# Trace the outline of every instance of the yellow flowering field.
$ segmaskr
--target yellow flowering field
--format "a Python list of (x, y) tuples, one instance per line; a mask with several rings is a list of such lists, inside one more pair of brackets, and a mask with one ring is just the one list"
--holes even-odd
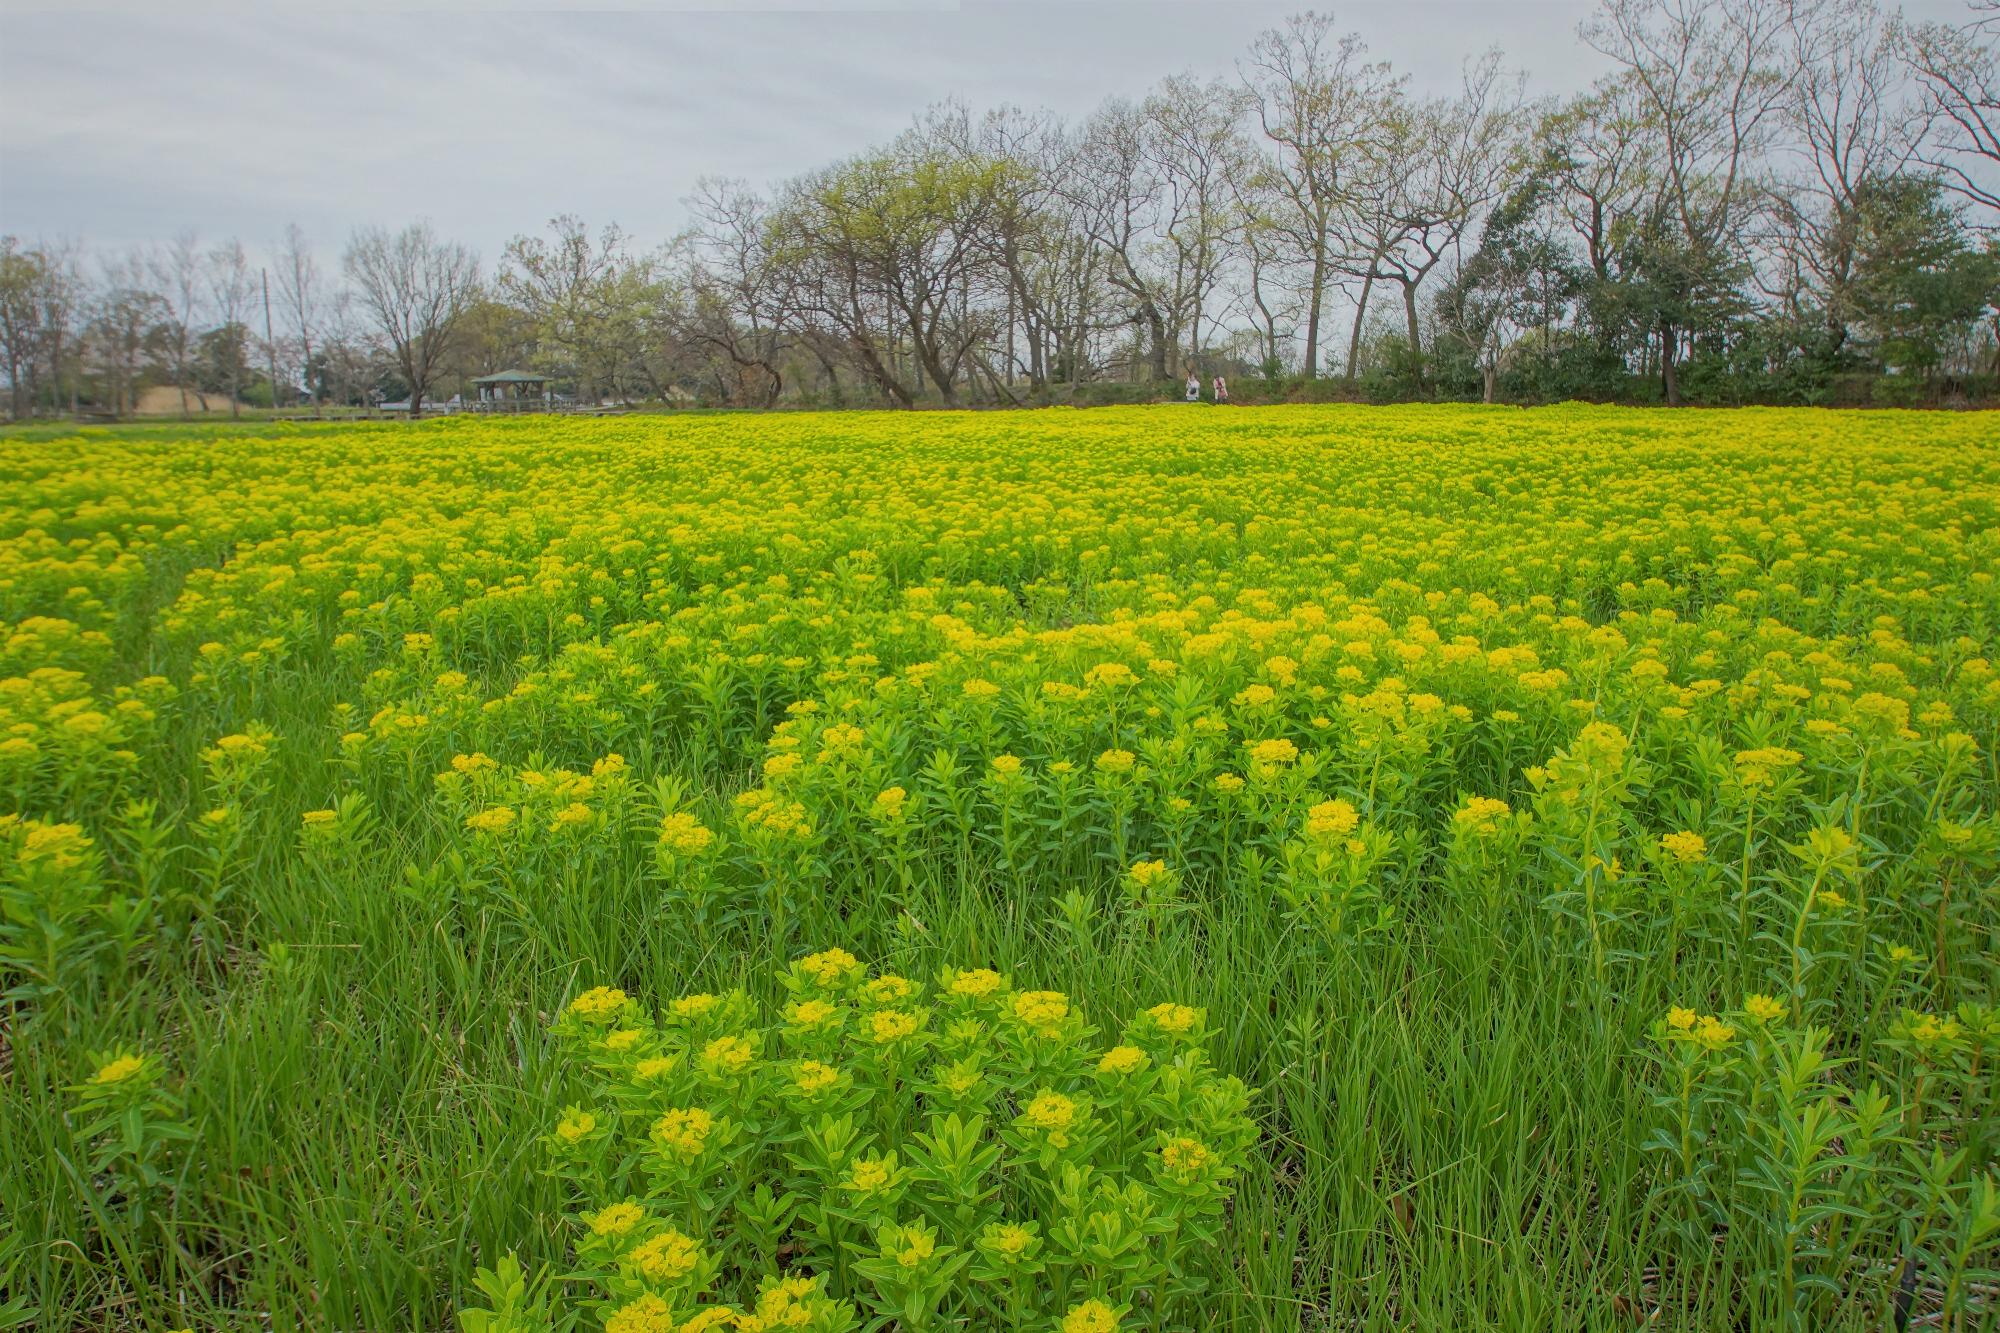
[(45, 431), (0, 439), (0, 1329), (464, 1329), (463, 1333), (1474, 1328), (1980, 1329), (2000, 1316), (2000, 766), (1999, 430), (1979, 415), (1641, 410), (1567, 406), (789, 415)]

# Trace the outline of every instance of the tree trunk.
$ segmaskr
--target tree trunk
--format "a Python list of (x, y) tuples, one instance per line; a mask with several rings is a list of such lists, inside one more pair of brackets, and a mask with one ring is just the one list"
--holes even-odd
[(1661, 326), (1661, 369), (1666, 405), (1676, 407), (1681, 405), (1676, 366), (1676, 333), (1672, 325), (1663, 322)]
[(947, 372), (939, 356), (935, 342), (923, 336), (923, 330), (912, 320), (912, 358), (938, 389), (942, 404), (946, 407), (954, 407), (958, 404), (954, 376)]
[(1360, 340), (1374, 280), (1373, 266), (1371, 262), (1370, 271), (1365, 277), (1352, 327), (1344, 376), (1345, 382), (1351, 386), (1355, 380)]
[(1486, 404), (1492, 404), (1495, 400), (1497, 369), (1490, 360), (1482, 364), (1482, 377), (1483, 389), (1482, 402)]
[(1011, 384), (1014, 378), (1016, 359), (1016, 284), (1013, 279), (1010, 266), (1007, 290), (1005, 370), (1007, 384)]
[[(850, 339), (851, 346), (862, 363), (863, 369), (893, 405), (905, 409), (913, 408), (913, 396), (892, 371), (884, 365), (880, 354), (871, 341), (864, 337)], [(892, 344), (890, 351), (892, 361), (896, 354)]]
[(1143, 308), (1151, 341), (1150, 359), (1153, 379), (1158, 382), (1170, 379), (1168, 367), (1168, 340), (1163, 319), (1156, 305), (1149, 301)]
[(1418, 383), (1423, 383), (1422, 358), (1417, 300), (1417, 288), (1414, 282), (1403, 279), (1401, 283), (1405, 308), (1408, 343)]
[[(1317, 364), (1320, 328), (1325, 282), (1325, 260), (1321, 249), (1315, 250), (1310, 282), (1307, 338), (1304, 353), (1303, 378), (1310, 380), (1317, 378)], [(1349, 379), (1352, 374), (1350, 357)]]
[(832, 360), (828, 358), (815, 339), (807, 339), (807, 346), (824, 373), (830, 406), (844, 407), (844, 398), (836, 367)]
[(1275, 329), (1275, 319), (1262, 294), (1261, 272), (1253, 266), (1251, 278), (1251, 294), (1253, 303), (1263, 322), (1264, 366), (1267, 377), (1274, 377), (1278, 359), (1278, 347)]
[(58, 329), (51, 332), (50, 359), (51, 417), (61, 416), (62, 411), (62, 335)]

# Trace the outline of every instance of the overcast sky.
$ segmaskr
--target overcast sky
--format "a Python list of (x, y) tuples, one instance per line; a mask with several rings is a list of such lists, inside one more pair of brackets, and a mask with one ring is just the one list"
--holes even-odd
[[(620, 224), (649, 245), (677, 231), (686, 215), (680, 201), (705, 173), (771, 182), (892, 137), (925, 105), (955, 95), (979, 110), (1002, 102), (1081, 115), (1108, 95), (1135, 95), (1172, 70), (1226, 75), (1254, 34), (1305, 5), (1203, 0), (725, 0), (531, 5), (499, 3), (321, 8), (287, 0), (251, 11), (194, 3), (63, 9), (0, 0), (0, 233), (80, 239), (94, 250), (116, 250), (195, 228), (207, 239), (233, 234), (260, 253), (294, 220), (330, 253), (356, 224), (426, 218), (495, 259), (507, 239), (562, 211)], [(1498, 44), (1539, 93), (1583, 88), (1602, 68), (1574, 33), (1593, 0), (1373, 0), (1336, 6), (1337, 18), (1426, 92), (1452, 88), (1465, 58)], [(1925, 17), (1959, 12), (1951, 0), (1908, 5)]]

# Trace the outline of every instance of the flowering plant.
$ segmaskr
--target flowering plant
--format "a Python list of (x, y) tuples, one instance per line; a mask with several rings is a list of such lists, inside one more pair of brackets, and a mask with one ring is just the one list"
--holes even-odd
[(1203, 1011), (1167, 1001), (1136, 1014), (1108, 1048), (1065, 994), (1019, 988), (991, 969), (945, 969), (932, 984), (867, 970), (853, 955), (833, 948), (795, 960), (778, 979), (786, 999), (771, 1013), (743, 993), (682, 995), (657, 1015), (623, 991), (599, 986), (573, 998), (553, 1028), (572, 1070), (574, 1099), (545, 1138), (552, 1170), (570, 1184), (577, 1204), (573, 1278), (589, 1286), (608, 1333), (775, 1328), (842, 1330), (893, 1320), (902, 1328), (1114, 1329), (1135, 1312), (1158, 1327), (1183, 1327), (1217, 1278), (1212, 1258), (1234, 1182), (1257, 1142), (1246, 1086), (1210, 1067)]

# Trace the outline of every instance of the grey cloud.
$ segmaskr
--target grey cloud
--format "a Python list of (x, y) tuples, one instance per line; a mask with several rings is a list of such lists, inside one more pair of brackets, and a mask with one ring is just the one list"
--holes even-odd
[[(704, 173), (766, 181), (816, 166), (893, 135), (927, 104), (954, 95), (979, 108), (1007, 102), (1079, 115), (1110, 94), (1138, 94), (1169, 71), (1227, 75), (1254, 34), (1301, 5), (1174, 0), (1146, 4), (985, 0), (965, 4), (745, 3), (542, 6), (530, 13), (496, 0), (398, 13), (285, 5), (246, 10), (192, 6), (113, 13), (7, 8), (0, 67), (0, 231), (80, 237), (99, 249), (141, 243), (189, 227), (262, 245), (295, 220), (330, 248), (356, 224), (424, 216), (493, 257), (506, 239), (563, 210), (621, 223), (646, 242), (669, 237), (685, 217), (679, 201)], [(1590, 0), (1412, 2), (1342, 5), (1338, 16), (1423, 89), (1449, 88), (1465, 58), (1497, 43), (1542, 92), (1585, 86), (1600, 66), (1573, 36)]]

